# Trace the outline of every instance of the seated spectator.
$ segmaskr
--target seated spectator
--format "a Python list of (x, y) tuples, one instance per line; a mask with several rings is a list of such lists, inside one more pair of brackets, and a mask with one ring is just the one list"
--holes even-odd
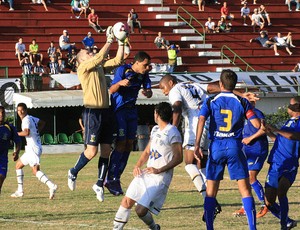
[(72, 50), (71, 54), (68, 54), (68, 65), (72, 72), (77, 72), (76, 61), (77, 63), (77, 54), (75, 50), (76, 49), (72, 49)]
[[(234, 15), (231, 13), (230, 12), (228, 5), (227, 7), (227, 2), (225, 2), (227, 1), (223, 2), (223, 7), (221, 9), (221, 17), (223, 17), (227, 20), (233, 21), (232, 20), (234, 19)], [(232, 26), (230, 22), (229, 25), (230, 26)]]
[(36, 39), (33, 39), (32, 42), (32, 44), (30, 44), (29, 49), (29, 54), (30, 62), (32, 63), (36, 63), (37, 60), (43, 61), (43, 54), (41, 53), (39, 53), (39, 47), (37, 43), (36, 44)]
[(95, 10), (93, 9), (91, 9), (91, 13), (88, 15), (88, 19), (89, 25), (90, 26), (98, 33), (105, 32), (106, 30), (101, 28), (101, 26), (99, 24), (99, 19), (97, 14), (95, 14)]
[[(84, 10), (79, 7), (80, 5), (80, 1), (78, 0), (72, 0), (70, 6), (71, 4), (71, 10), (72, 14), (76, 17), (75, 18), (79, 19), (81, 14), (82, 14), (83, 11)], [(76, 16), (76, 12), (80, 12), (78, 16)], [(71, 17), (72, 19), (72, 16)]]
[(0, 6), (3, 1), (3, 3), (8, 2), (9, 4), (9, 8), (10, 6), (9, 11), (13, 11), (14, 10), (13, 6), (14, 4), (14, 0), (9, 0), (7, 1), (4, 0), (0, 1)]
[(282, 38), (281, 33), (277, 33), (277, 36), (273, 37), (273, 39), (272, 39), (276, 44), (279, 47), (285, 47), (287, 52), (290, 54), (288, 55), (292, 55), (292, 52), (290, 51), (289, 46), (291, 47), (295, 47), (295, 46), (290, 44), (292, 44), (292, 36), (290, 31), (287, 36), (283, 37)]
[(277, 51), (277, 47), (276, 43), (273, 43), (275, 42), (269, 40), (268, 34), (267, 31), (261, 31), (260, 34), (260, 36), (256, 38), (252, 39), (250, 39), (250, 43), (253, 43), (251, 42), (256, 41), (260, 43), (262, 47), (268, 48), (272, 48), (273, 47), (275, 54), (275, 56), (279, 56), (279, 53)]
[(71, 53), (72, 49), (75, 48), (75, 43), (70, 43), (69, 35), (67, 30), (63, 30), (63, 34), (60, 36), (59, 41), (59, 45), (62, 51), (63, 50), (68, 50), (68, 53)]
[(43, 0), (32, 0), (32, 3), (35, 4), (43, 4), (43, 6), (46, 12), (47, 10), (48, 12), (48, 9), (45, 1)]
[(127, 21), (128, 25), (131, 29), (131, 33), (134, 33), (134, 27), (138, 27), (139, 31), (139, 33), (142, 33), (142, 28), (141, 23), (138, 19), (138, 15), (135, 10), (136, 9), (132, 8), (129, 13), (128, 15), (128, 19)]
[(260, 29), (261, 31), (264, 28), (265, 22), (264, 18), (261, 16), (262, 15), (258, 13), (258, 8), (257, 10), (255, 7), (254, 12), (251, 17), (252, 22), (253, 32), (257, 31), (255, 30), (257, 29), (255, 29), (257, 25)]
[(213, 33), (217, 32), (214, 30), (216, 29), (215, 26), (215, 22), (213, 22), (211, 17), (209, 15), (208, 20), (205, 24), (205, 32), (208, 33)]
[(298, 0), (286, 0), (286, 2), (285, 2), (288, 6), (288, 10), (291, 11), (292, 11), (291, 5), (292, 6), (294, 3), (296, 6), (295, 12), (296, 11), (300, 11), (300, 1)]
[(127, 37), (124, 41), (124, 53), (123, 60), (127, 59), (129, 57), (130, 53), (130, 51), (132, 48), (130, 41), (130, 39), (128, 35)]
[(231, 23), (227, 23), (225, 18), (223, 17), (222, 16), (218, 22), (216, 30), (217, 33), (222, 32), (230, 32), (231, 29), (230, 24)]
[(158, 32), (158, 36), (155, 38), (154, 43), (158, 49), (159, 48), (163, 49), (167, 48), (168, 44), (169, 46), (169, 41), (167, 41), (163, 36), (162, 38), (162, 33), (160, 32)]
[(259, 10), (258, 8), (258, 13), (261, 14), (262, 17), (267, 20), (268, 24), (268, 26), (271, 26), (272, 25), (269, 14), (268, 14), (264, 5), (260, 5)]
[(205, 0), (198, 0), (198, 11), (204, 11), (205, 5)]
[(18, 41), (15, 45), (15, 54), (19, 61), (20, 66), (21, 64), (21, 58), (27, 57), (30, 55), (28, 54), (30, 53), (26, 52), (26, 48), (24, 42), (23, 44), (23, 39), (21, 36), (18, 40)]
[(47, 50), (48, 57), (53, 56), (51, 55), (55, 55), (56, 49), (54, 45), (54, 41), (52, 41), (51, 40), (50, 45)]
[(85, 49), (91, 50), (94, 45), (94, 38), (92, 37), (92, 33), (90, 32), (88, 32), (87, 36), (83, 38), (85, 39), (82, 40), (82, 44), (84, 45)]
[(248, 26), (247, 21), (246, 23), (248, 16), (251, 22), (250, 12), (250, 9), (247, 4), (247, 2), (244, 2), (244, 5), (241, 9), (241, 16), (243, 19), (243, 24), (244, 26)]
[(89, 0), (80, 0), (80, 8), (82, 9), (79, 15), (79, 18), (83, 12), (85, 16), (86, 19), (87, 17), (87, 12), (89, 8)]
[(59, 68), (58, 62), (57, 61), (55, 57), (56, 56), (50, 56), (50, 62), (48, 63), (49, 73), (50, 74), (56, 74), (60, 73)]
[(298, 62), (292, 70), (294, 72), (300, 72), (300, 62)]
[(177, 55), (180, 51), (180, 46), (175, 44), (171, 44), (167, 49), (168, 58), (168, 62), (169, 66), (168, 73), (173, 73), (175, 70), (177, 63)]

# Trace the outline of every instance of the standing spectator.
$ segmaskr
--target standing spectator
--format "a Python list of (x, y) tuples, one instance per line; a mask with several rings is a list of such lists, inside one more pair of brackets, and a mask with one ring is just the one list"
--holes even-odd
[(49, 73), (52, 74), (58, 74), (60, 72), (59, 69), (59, 65), (55, 56), (53, 55), (51, 56), (50, 57), (50, 62), (48, 63)]
[(223, 178), (225, 166), (227, 165), (231, 180), (236, 180), (247, 215), (249, 230), (256, 230), (256, 216), (255, 205), (251, 190), (248, 171), (247, 160), (242, 150), (242, 132), (245, 118), (251, 122), (254, 127), (260, 129), (260, 121), (256, 116), (251, 105), (247, 99), (238, 96), (232, 93), (237, 83), (237, 76), (232, 70), (222, 70), (220, 78), (220, 83), (221, 93), (206, 99), (200, 110), (195, 145), (195, 156), (201, 161), (203, 154), (200, 144), (201, 137), (205, 126), (205, 122), (210, 118), (209, 131), (209, 137), (211, 140), (209, 151), (207, 166), (207, 184), (206, 195), (204, 203), (204, 210), (207, 229), (214, 229), (213, 225), (216, 203), (216, 196), (219, 189), (220, 182)]
[(296, 8), (295, 11), (300, 11), (300, 1), (298, 0), (286, 0), (286, 4), (288, 5), (288, 10), (291, 11), (292, 11), (292, 7), (291, 9), (292, 4), (296, 4)]
[(75, 49), (72, 49), (72, 50), (71, 54), (68, 54), (68, 65), (72, 72), (77, 72), (76, 61), (77, 63), (77, 55)]
[(50, 45), (47, 50), (48, 57), (53, 56), (51, 55), (55, 55), (56, 49), (54, 45), (54, 41), (52, 41), (51, 40)]
[(255, 30), (257, 29), (255, 29), (257, 25), (260, 29), (261, 31), (264, 28), (265, 22), (264, 18), (261, 16), (262, 15), (258, 13), (258, 9), (256, 8), (255, 7), (254, 12), (251, 17), (252, 22), (251, 24), (253, 28), (253, 32), (257, 31)]
[(63, 30), (63, 34), (60, 36), (59, 41), (59, 45), (62, 51), (63, 50), (68, 50), (68, 53), (71, 53), (72, 49), (75, 48), (75, 43), (70, 43), (70, 40), (69, 35), (67, 30)]
[(289, 46), (292, 47), (290, 44), (292, 44), (292, 36), (290, 31), (287, 36), (283, 37), (282, 38), (281, 33), (277, 33), (277, 36), (273, 37), (273, 41), (275, 42), (278, 47), (285, 47), (285, 48), (289, 55), (292, 55), (292, 53), (289, 48)]
[(160, 32), (158, 32), (158, 36), (155, 38), (154, 43), (158, 49), (159, 48), (164, 49), (168, 47), (169, 43), (169, 41), (167, 41), (163, 36), (162, 38), (162, 33)]
[(6, 122), (6, 114), (4, 106), (0, 106), (0, 194), (1, 196), (1, 192), (2, 186), (6, 178), (8, 169), (8, 151), (11, 145), (11, 141), (15, 142), (16, 147), (15, 151), (12, 154), (14, 162), (15, 161), (17, 161), (19, 157), (19, 153), (21, 149), (21, 140), (17, 133), (16, 129), (13, 125)]
[(267, 31), (261, 31), (260, 34), (260, 36), (256, 38), (252, 39), (250, 39), (250, 43), (253, 43), (251, 42), (256, 41), (260, 43), (262, 47), (268, 48), (272, 48), (273, 47), (275, 54), (275, 56), (279, 56), (280, 55), (277, 51), (277, 44), (271, 41), (270, 41), (268, 36)]
[(37, 43), (36, 44), (36, 39), (33, 39), (32, 42), (33, 43), (29, 45), (29, 54), (30, 62), (32, 63), (36, 63), (37, 60), (43, 61), (43, 54), (39, 52), (39, 47)]
[(141, 23), (138, 18), (139, 18), (137, 13), (136, 12), (134, 8), (132, 8), (129, 13), (128, 16), (128, 20), (127, 22), (129, 26), (131, 29), (131, 33), (134, 33), (134, 27), (136, 27), (137, 26), (139, 30), (139, 33), (142, 33), (142, 28)]
[(178, 45), (173, 44), (171, 45), (167, 48), (168, 60), (169, 70), (168, 68), (168, 73), (173, 73), (175, 70), (177, 63), (177, 55), (180, 51), (180, 46)]
[(223, 17), (222, 16), (218, 22), (218, 24), (216, 30), (217, 33), (222, 32), (230, 32), (231, 28), (228, 23), (227, 23), (225, 18)]
[(86, 37), (82, 40), (82, 44), (84, 45), (85, 49), (90, 50), (91, 50), (94, 45), (95, 41), (94, 43), (94, 38), (92, 37), (92, 33), (90, 32), (88, 32)]
[[(300, 97), (297, 96), (290, 99), (290, 103), (287, 110), (290, 117), (282, 127), (281, 129), (278, 129), (269, 125), (266, 126), (268, 136), (275, 142), (268, 158), (268, 163), (270, 164), (265, 185), (265, 192), (266, 204), (268, 208), (274, 216), (280, 219), (281, 229), (291, 229), (297, 226), (297, 222), (288, 217), (289, 205), (287, 195), (288, 191), (294, 182), (296, 177), (299, 165), (300, 134)], [(279, 205), (275, 202), (278, 197)]]
[(251, 22), (250, 9), (245, 1), (243, 8), (242, 6), (241, 11), (241, 16), (243, 19), (243, 25), (246, 26), (248, 25), (246, 21), (249, 16), (249, 18)]
[(198, 0), (198, 11), (204, 11), (205, 5), (205, 0)]
[(42, 66), (41, 61), (38, 60), (34, 66), (33, 67), (33, 73), (39, 75), (40, 77), (44, 75), (45, 73), (45, 71), (43, 65)]
[(82, 9), (79, 15), (79, 18), (83, 12), (85, 16), (86, 19), (87, 17), (87, 12), (89, 8), (89, 0), (80, 0), (80, 8)]
[[(72, 0), (70, 6), (71, 4), (71, 11), (73, 15), (74, 15), (76, 19), (79, 19), (81, 14), (82, 14), (83, 10), (83, 9), (79, 7), (80, 5), (80, 1), (78, 0)], [(80, 12), (78, 16), (76, 16), (76, 12)], [(72, 16), (71, 17), (72, 19)]]
[(18, 59), (20, 64), (21, 64), (21, 58), (27, 57), (28, 56), (28, 52), (26, 52), (26, 48), (24, 42), (23, 44), (23, 39), (21, 36), (18, 40), (18, 41), (15, 45), (15, 54)]
[(25, 151), (23, 155), (19, 158), (16, 164), (16, 171), (18, 186), (18, 188), (15, 193), (12, 194), (11, 197), (18, 198), (23, 197), (24, 193), (23, 188), (23, 181), (24, 173), (22, 168), (28, 164), (32, 169), (33, 174), (43, 183), (47, 185), (49, 189), (49, 199), (53, 199), (58, 186), (52, 182), (40, 169), (40, 157), (42, 153), (42, 148), (40, 134), (39, 134), (45, 125), (45, 122), (35, 117), (28, 115), (27, 106), (23, 103), (19, 103), (17, 107), (17, 112), (22, 122), (21, 126), (23, 131), (18, 132), (18, 135), (26, 138), (26, 142)]
[(123, 59), (125, 60), (129, 57), (130, 53), (130, 52), (132, 48), (130, 41), (130, 37), (128, 36), (124, 41), (124, 57)]
[(271, 26), (272, 25), (269, 14), (268, 14), (264, 5), (260, 5), (260, 7), (258, 9), (258, 13), (261, 14), (262, 17), (267, 20), (268, 24), (268, 26)]
[[(135, 165), (133, 172), (135, 178), (131, 182), (118, 210), (115, 216), (113, 229), (119, 230), (123, 229), (129, 218), (132, 207), (136, 204), (135, 210), (138, 216), (147, 226), (147, 228), (155, 230), (160, 230), (160, 226), (156, 224), (151, 213), (158, 215), (164, 203), (173, 175), (174, 168), (182, 162), (182, 149), (181, 145), (182, 141), (181, 136), (177, 128), (171, 125), (170, 121), (172, 117), (172, 108), (167, 102), (161, 102), (155, 107), (154, 114), (154, 118), (157, 125), (153, 127), (151, 134), (151, 139), (146, 148)], [(143, 169), (141, 168), (147, 163), (146, 167)], [(155, 154), (152, 153), (158, 153), (159, 157)]]
[[(227, 6), (227, 2), (225, 2), (227, 1), (223, 2), (223, 5), (221, 9), (221, 17), (223, 17), (227, 20), (228, 20), (232, 21), (234, 18), (234, 14), (231, 13), (229, 7)], [(230, 26), (232, 26), (230, 22), (229, 25)]]
[(29, 75), (33, 73), (33, 68), (32, 70), (33, 65), (30, 61), (28, 57), (26, 57), (22, 59), (20, 63), (21, 67), (22, 65), (23, 75)]
[(98, 181), (92, 186), (97, 198), (100, 202), (104, 202), (104, 194), (103, 185), (106, 175), (113, 137), (113, 130), (111, 126), (113, 124), (112, 113), (111, 109), (109, 107), (109, 98), (105, 73), (109, 73), (113, 69), (122, 63), (124, 46), (123, 41), (118, 42), (119, 46), (117, 52), (116, 57), (108, 60), (104, 60), (113, 42), (114, 38), (111, 25), (107, 30), (107, 41), (97, 55), (93, 56), (86, 50), (82, 50), (77, 54), (78, 67), (77, 72), (83, 91), (83, 96), (84, 110), (82, 116), (84, 120), (83, 123), (85, 126), (85, 139), (86, 149), (81, 154), (74, 167), (68, 171), (68, 186), (70, 190), (74, 191), (76, 187), (76, 179), (78, 174), (84, 166), (98, 154), (98, 146), (100, 143), (101, 154), (98, 163)]
[(298, 62), (294, 67), (292, 70), (294, 72), (300, 72), (300, 62)]
[(211, 17), (209, 15), (207, 22), (205, 24), (205, 32), (208, 33), (215, 33), (215, 28), (216, 30), (215, 26), (215, 22), (213, 22)]
[(148, 74), (151, 69), (151, 58), (146, 52), (140, 51), (135, 55), (133, 64), (125, 64), (118, 68), (115, 73), (109, 91), (111, 95), (111, 105), (116, 117), (117, 134), (116, 147), (111, 154), (107, 178), (107, 182), (105, 185), (113, 195), (119, 195), (124, 193), (121, 187), (120, 178), (127, 164), (128, 158), (133, 147), (133, 143), (136, 137), (136, 134), (138, 122), (138, 117), (136, 105), (136, 101), (142, 85), (143, 87), (142, 94), (148, 98), (152, 97), (151, 82)]
[(105, 29), (102, 29), (100, 25), (99, 24), (99, 19), (97, 14), (95, 14), (95, 10), (93, 9), (91, 9), (91, 13), (88, 15), (88, 19), (89, 25), (90, 26), (98, 33), (103, 32), (105, 32)]
[(47, 10), (48, 12), (48, 9), (45, 1), (43, 0), (32, 0), (32, 3), (35, 4), (41, 4), (41, 2), (44, 8), (46, 12)]

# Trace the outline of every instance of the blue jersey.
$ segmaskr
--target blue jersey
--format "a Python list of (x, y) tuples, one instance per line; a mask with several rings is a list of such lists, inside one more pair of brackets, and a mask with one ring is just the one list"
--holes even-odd
[(5, 163), (8, 161), (7, 157), (9, 148), (11, 143), (11, 141), (14, 141), (16, 143), (20, 143), (21, 141), (20, 137), (19, 137), (15, 128), (13, 125), (6, 123), (2, 124), (4, 125), (0, 125), (0, 162)]
[(121, 66), (117, 69), (115, 73), (114, 78), (111, 84), (113, 85), (122, 80), (126, 79), (130, 80), (130, 85), (126, 87), (121, 86), (118, 91), (112, 94), (111, 97), (111, 104), (114, 110), (115, 111), (116, 111), (123, 107), (131, 107), (135, 106), (139, 91), (142, 85), (144, 89), (151, 89), (151, 81), (149, 77), (148, 73), (144, 74), (139, 74), (135, 72), (131, 69), (131, 65), (127, 64)]
[[(268, 149), (268, 143), (267, 136), (265, 135), (263, 135), (257, 138), (247, 145), (244, 145), (244, 149), (245, 148), (257, 149), (257, 151), (261, 151), (263, 149)], [(253, 126), (252, 123), (247, 120), (246, 119), (243, 133), (243, 137), (247, 137), (251, 136), (257, 132), (259, 130)], [(263, 113), (259, 110), (255, 108), (253, 108), (253, 110), (258, 118), (261, 119), (265, 119), (265, 117)]]
[(229, 138), (242, 139), (242, 132), (244, 125), (245, 118), (250, 119), (256, 118), (255, 114), (252, 106), (247, 99), (238, 96), (230, 92), (223, 92), (215, 96), (207, 98), (200, 111), (199, 116), (204, 116), (207, 120), (210, 116), (209, 137), (211, 140)]
[[(274, 145), (270, 153), (268, 160), (269, 163), (276, 163), (283, 166), (283, 168), (291, 168), (294, 166), (298, 167), (299, 163), (298, 164), (299, 157), (300, 145), (300, 141), (295, 140), (291, 140), (282, 136), (282, 135), (278, 134), (275, 141)], [(297, 118), (290, 118), (281, 129), (282, 130), (288, 132), (300, 132), (300, 117), (295, 117)]]

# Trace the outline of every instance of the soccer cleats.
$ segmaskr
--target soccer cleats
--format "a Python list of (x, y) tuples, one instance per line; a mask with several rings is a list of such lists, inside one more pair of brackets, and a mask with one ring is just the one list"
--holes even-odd
[(11, 197), (14, 198), (21, 198), (25, 195), (24, 194), (23, 192), (16, 191), (15, 193), (11, 194)]
[(68, 186), (71, 191), (74, 191), (76, 187), (76, 176), (73, 175), (69, 169), (68, 174)]
[(49, 189), (49, 198), (50, 200), (54, 199), (54, 197), (58, 187), (55, 183), (53, 187)]
[(100, 187), (96, 184), (95, 183), (92, 187), (92, 188), (96, 194), (97, 199), (101, 202), (105, 201), (104, 200), (104, 191), (103, 187)]
[[(221, 206), (217, 201), (216, 204), (214, 215), (214, 220), (218, 214), (222, 212), (222, 210)], [(204, 222), (206, 222), (205, 217), (205, 216), (203, 213), (202, 220)]]
[(256, 216), (258, 218), (260, 218), (266, 215), (268, 211), (268, 209), (266, 205), (265, 205), (261, 206), (261, 207), (259, 211)]
[(121, 187), (120, 180), (110, 180), (105, 183), (105, 187), (109, 190), (110, 193), (116, 196), (123, 195), (124, 193)]
[(235, 217), (239, 217), (246, 216), (246, 213), (243, 207), (241, 208), (233, 213), (233, 214)]
[(297, 226), (297, 222), (296, 221), (291, 219), (287, 224), (287, 228), (285, 229), (289, 230), (296, 227)]

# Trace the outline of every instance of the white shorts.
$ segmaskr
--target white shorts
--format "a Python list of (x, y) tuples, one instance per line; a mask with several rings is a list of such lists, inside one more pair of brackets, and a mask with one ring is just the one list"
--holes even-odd
[(168, 190), (168, 186), (161, 182), (160, 178), (156, 177), (158, 176), (154, 174), (143, 174), (142, 176), (134, 178), (127, 189), (126, 196), (135, 201), (139, 204), (147, 208), (151, 212), (156, 215), (158, 215), (165, 201)]
[(20, 157), (20, 159), (23, 165), (30, 165), (28, 166), (32, 167), (36, 165), (40, 165), (40, 157), (42, 153), (42, 149), (38, 148), (30, 148), (27, 146), (25, 146), (25, 150), (24, 154)]

